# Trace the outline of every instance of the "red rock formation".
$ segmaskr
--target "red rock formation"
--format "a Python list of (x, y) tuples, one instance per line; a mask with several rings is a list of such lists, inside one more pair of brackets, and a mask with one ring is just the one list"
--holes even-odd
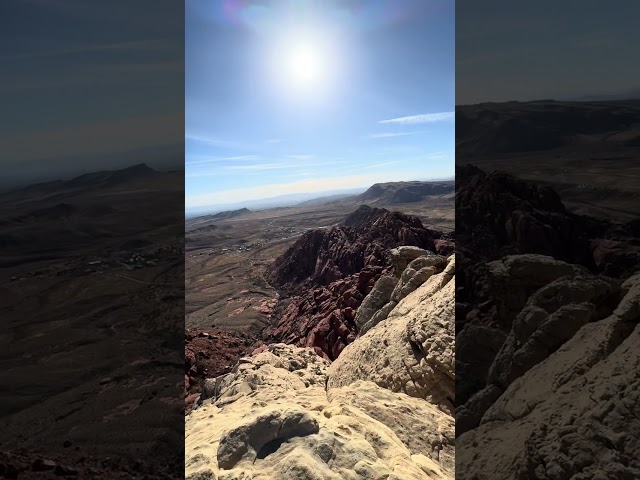
[(194, 397), (200, 390), (202, 381), (206, 378), (212, 378), (229, 372), (237, 360), (259, 346), (259, 340), (241, 334), (225, 332), (219, 329), (188, 329), (185, 333), (185, 398), (187, 403), (193, 403)]
[(306, 233), (276, 261), (269, 281), (282, 288), (292, 296), (282, 301), (275, 315), (275, 326), (266, 333), (266, 342), (281, 342), (303, 346), (314, 347), (319, 354), (331, 360), (337, 358), (344, 347), (355, 339), (357, 329), (354, 320), (357, 309), (382, 273), (391, 271), (388, 250), (401, 245), (413, 245), (448, 255), (453, 249), (453, 240), (443, 233), (425, 228), (417, 217), (366, 206), (362, 206), (347, 218), (343, 225), (327, 230), (314, 230)]
[(336, 281), (359, 272), (365, 268), (374, 266), (383, 267), (388, 265), (387, 250), (400, 245), (412, 245), (445, 254), (450, 253), (452, 246), (445, 234), (424, 227), (418, 218), (400, 213), (363, 205), (345, 219), (344, 224), (327, 230), (313, 230), (306, 233), (276, 261), (269, 282), (290, 292), (298, 293), (306, 289), (321, 285), (327, 286)]
[(356, 310), (382, 273), (391, 271), (390, 267), (376, 266), (364, 267), (361, 272), (333, 282), (327, 286), (320, 286), (290, 298), (283, 302), (283, 312), (279, 315), (275, 327), (266, 333), (266, 343), (280, 342), (315, 348), (319, 355), (332, 360), (338, 357), (344, 347), (355, 339), (357, 332), (354, 320)]

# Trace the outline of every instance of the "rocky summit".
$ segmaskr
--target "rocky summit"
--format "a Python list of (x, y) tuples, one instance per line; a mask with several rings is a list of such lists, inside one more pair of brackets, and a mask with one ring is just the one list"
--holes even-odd
[(457, 232), (457, 260), (463, 264), (457, 278), (456, 329), (456, 477), (466, 480), (513, 479), (607, 479), (640, 478), (638, 423), (640, 368), (640, 262), (635, 222), (621, 224), (569, 213), (553, 190), (530, 184), (500, 172), (486, 173), (472, 166), (459, 169), (457, 198), (460, 223), (465, 227)]
[[(319, 354), (330, 360), (336, 359), (347, 345), (352, 342), (366, 323), (362, 319), (367, 317), (367, 322), (373, 318), (372, 308), (385, 307), (387, 315), (391, 307), (386, 305), (391, 299), (382, 289), (392, 290), (397, 286), (398, 278), (409, 262), (421, 256), (430, 257), (423, 266), (413, 265), (419, 269), (431, 263), (434, 270), (446, 260), (445, 256), (453, 251), (453, 241), (448, 235), (424, 227), (418, 218), (387, 210), (362, 206), (344, 220), (344, 225), (328, 230), (314, 230), (304, 235), (276, 261), (271, 277), (273, 283), (292, 293), (279, 304), (273, 326), (264, 332), (268, 342), (281, 342), (315, 348)], [(412, 285), (416, 285), (426, 279), (427, 270), (422, 270)], [(410, 292), (412, 286), (405, 286), (404, 295)], [(359, 309), (368, 295), (367, 304)]]
[[(370, 266), (341, 280), (347, 285), (353, 282), (362, 299), (351, 307), (353, 319), (367, 326), (345, 334), (348, 340), (333, 362), (315, 348), (277, 343), (265, 345), (239, 360), (228, 373), (206, 380), (193, 411), (186, 416), (186, 479), (299, 479), (328, 480), (351, 479), (452, 479), (454, 475), (454, 356), (454, 305), (455, 259), (426, 249), (414, 249), (395, 244), (396, 249), (388, 252), (389, 265)], [(325, 300), (340, 290), (329, 285)]]
[(380, 208), (373, 208), (363, 205), (345, 219), (342, 225), (327, 229), (317, 229), (307, 232), (276, 261), (269, 279), (271, 283), (289, 291), (298, 292), (305, 290), (310, 286), (321, 285), (326, 286), (335, 281), (360, 272), (366, 267), (383, 266), (387, 263), (388, 249), (399, 246), (408, 245), (439, 252), (450, 253), (453, 249), (453, 244), (444, 233), (426, 228), (417, 217)]

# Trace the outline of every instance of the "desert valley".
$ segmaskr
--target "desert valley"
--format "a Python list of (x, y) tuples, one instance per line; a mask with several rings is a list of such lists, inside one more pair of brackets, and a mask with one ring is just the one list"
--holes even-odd
[(158, 172), (143, 164), (124, 169), (91, 173), (74, 178), (32, 185), (0, 194), (1, 234), (0, 279), (2, 320), (0, 330), (0, 355), (2, 383), (5, 389), (1, 402), (0, 475), (9, 478), (132, 478), (150, 475), (154, 478), (172, 478), (181, 473), (182, 425), (182, 392), (183, 218), (183, 172)]

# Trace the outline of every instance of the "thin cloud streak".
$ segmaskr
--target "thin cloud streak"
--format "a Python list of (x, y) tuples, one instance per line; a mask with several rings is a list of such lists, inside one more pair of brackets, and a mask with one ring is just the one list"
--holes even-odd
[(432, 113), (415, 115), (384, 120), (379, 121), (378, 123), (383, 124), (415, 124), (430, 123), (453, 120), (455, 117), (455, 112), (441, 112), (437, 113)]
[(418, 132), (400, 132), (398, 133), (382, 133), (372, 134), (371, 133), (370, 138), (374, 139), (389, 138), (398, 137), (402, 136), (413, 135)]
[(247, 148), (247, 145), (241, 145), (240, 143), (209, 136), (187, 133), (184, 139), (214, 146), (219, 148), (236, 149)]
[(257, 155), (240, 155), (242, 156), (238, 156), (226, 157), (222, 159), (224, 160), (258, 160), (261, 158)]
[(239, 171), (250, 170), (269, 170), (287, 168), (292, 168), (297, 166), (296, 164), (288, 163), (275, 163), (271, 164), (246, 165), (228, 166), (224, 167), (225, 170), (235, 170)]
[(204, 156), (203, 160), (187, 161), (186, 164), (188, 166), (203, 165), (220, 162), (227, 161), (254, 161), (262, 159), (257, 155), (243, 155), (241, 156), (224, 157), (208, 156)]

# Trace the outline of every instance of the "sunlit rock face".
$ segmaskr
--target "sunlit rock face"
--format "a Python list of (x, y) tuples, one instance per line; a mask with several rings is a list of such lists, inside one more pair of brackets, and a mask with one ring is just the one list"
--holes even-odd
[[(404, 297), (398, 293), (398, 303), (379, 323), (353, 341), (332, 364), (312, 349), (283, 344), (271, 344), (240, 360), (230, 373), (207, 381), (196, 407), (186, 418), (186, 476), (190, 479), (362, 479), (452, 479), (454, 475), (454, 427), (453, 412), (455, 375), (454, 370), (454, 258), (440, 257), (438, 269)], [(407, 265), (405, 279), (393, 277), (395, 285), (405, 285), (412, 278)], [(428, 252), (420, 264), (434, 260)]]

